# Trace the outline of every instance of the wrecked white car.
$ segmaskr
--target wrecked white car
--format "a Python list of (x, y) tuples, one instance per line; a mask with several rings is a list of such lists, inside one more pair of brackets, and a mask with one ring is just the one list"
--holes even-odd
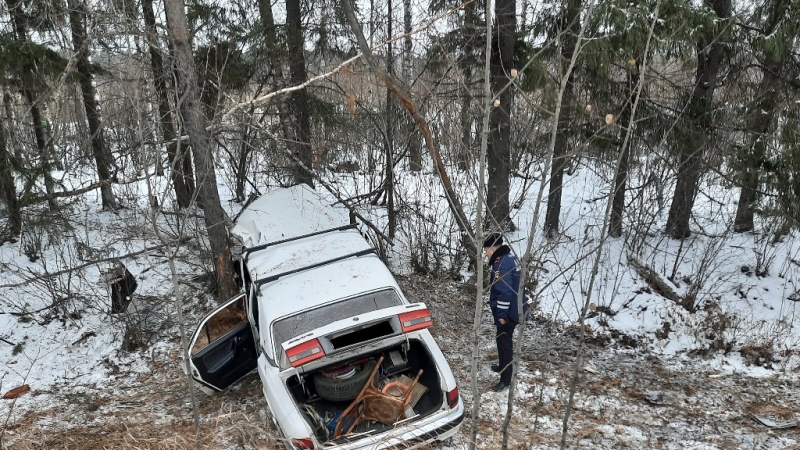
[(424, 303), (409, 303), (373, 247), (350, 221), (346, 210), (330, 206), (312, 189), (304, 185), (269, 192), (250, 204), (237, 219), (232, 234), (241, 242), (241, 250), (233, 252), (244, 281), (244, 292), (211, 312), (201, 321), (188, 346), (192, 378), (207, 391), (223, 391), (257, 367), (270, 413), (288, 448), (325, 448), (348, 449), (395, 447), (446, 439), (456, 433), (465, 412), (451, 369), (427, 328), (433, 323)]

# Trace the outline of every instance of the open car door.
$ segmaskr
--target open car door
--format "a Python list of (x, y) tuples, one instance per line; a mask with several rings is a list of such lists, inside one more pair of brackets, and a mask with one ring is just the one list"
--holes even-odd
[(191, 376), (205, 392), (225, 390), (256, 368), (257, 352), (252, 332), (245, 313), (244, 303), (245, 293), (232, 298), (212, 311), (202, 319), (192, 336), (187, 351), (190, 363)]

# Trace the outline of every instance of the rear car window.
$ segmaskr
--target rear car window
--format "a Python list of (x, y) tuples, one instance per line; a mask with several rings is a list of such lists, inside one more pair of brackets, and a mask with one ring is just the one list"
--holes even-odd
[(312, 310), (304, 311), (298, 314), (276, 321), (273, 326), (276, 348), (279, 352), (281, 343), (333, 322), (369, 312), (401, 305), (404, 303), (393, 288), (346, 299), (335, 303), (326, 305)]

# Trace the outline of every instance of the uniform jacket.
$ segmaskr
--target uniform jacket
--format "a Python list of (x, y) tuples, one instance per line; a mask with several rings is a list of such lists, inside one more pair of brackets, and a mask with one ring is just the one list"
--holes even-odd
[[(501, 325), (499, 320), (503, 318), (519, 324), (518, 302), (517, 297), (519, 290), (521, 270), (518, 259), (510, 250), (508, 246), (502, 244), (494, 253), (489, 261), (490, 271), (489, 281), (491, 285), (489, 299), (489, 303), (494, 319), (495, 325)], [(527, 304), (524, 304), (524, 310), (527, 311)]]

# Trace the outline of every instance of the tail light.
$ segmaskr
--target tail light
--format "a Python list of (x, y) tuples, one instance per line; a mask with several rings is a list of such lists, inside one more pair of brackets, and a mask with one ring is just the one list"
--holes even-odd
[(405, 333), (425, 328), (432, 326), (432, 320), (428, 309), (422, 309), (401, 314), (398, 316), (401, 324), (402, 333)]
[(286, 350), (286, 354), (292, 367), (297, 367), (325, 356), (324, 351), (318, 339), (312, 339), (312, 340), (302, 343)]
[(448, 392), (447, 393), (447, 398), (448, 404), (451, 410), (457, 406), (459, 399), (459, 392), (457, 387), (454, 388), (454, 389)]
[(313, 446), (313, 441), (309, 438), (304, 438), (300, 439), (292, 439), (292, 444), (294, 448), (303, 449), (313, 449), (314, 445)]

